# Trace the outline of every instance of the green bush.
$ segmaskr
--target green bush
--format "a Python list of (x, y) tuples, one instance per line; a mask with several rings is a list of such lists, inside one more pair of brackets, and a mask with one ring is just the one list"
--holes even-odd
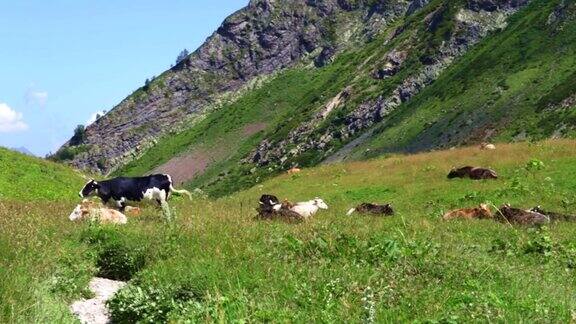
[(175, 287), (160, 288), (156, 287), (147, 287), (143, 288), (139, 286), (130, 285), (118, 292), (107, 304), (110, 310), (113, 321), (120, 323), (149, 322), (148, 323), (166, 322), (170, 313), (176, 310), (182, 310), (192, 303), (198, 303), (202, 301), (204, 292), (197, 289), (193, 284), (185, 284)]
[(146, 261), (143, 248), (132, 249), (118, 242), (112, 244), (104, 246), (103, 250), (99, 253), (97, 263), (99, 270), (98, 276), (116, 280), (128, 280), (146, 265)]
[(93, 246), (97, 252), (96, 264), (98, 268), (98, 276), (116, 280), (129, 280), (146, 265), (147, 245), (140, 242), (143, 240), (136, 234), (126, 233), (120, 232), (115, 228), (93, 224), (81, 234), (81, 241)]

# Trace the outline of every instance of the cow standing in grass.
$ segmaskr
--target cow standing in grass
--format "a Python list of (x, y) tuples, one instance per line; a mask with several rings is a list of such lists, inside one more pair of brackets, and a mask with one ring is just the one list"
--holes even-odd
[(121, 177), (100, 181), (90, 180), (79, 193), (80, 197), (98, 196), (105, 204), (112, 202), (123, 212), (126, 207), (126, 201), (140, 201), (144, 199), (155, 200), (163, 210), (168, 220), (171, 220), (171, 213), (166, 201), (169, 199), (171, 193), (186, 194), (191, 200), (191, 193), (185, 190), (176, 190), (173, 186), (171, 176), (164, 174), (156, 174), (142, 177)]

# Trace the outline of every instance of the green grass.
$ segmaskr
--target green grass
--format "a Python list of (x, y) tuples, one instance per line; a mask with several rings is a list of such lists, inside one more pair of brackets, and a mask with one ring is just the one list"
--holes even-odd
[[(0, 147), (0, 201), (7, 200), (21, 200), (25, 201), (36, 200), (50, 201), (55, 200), (72, 199), (77, 196), (81, 186), (85, 181), (82, 179), (81, 174), (59, 164), (32, 157)], [(78, 188), (75, 193), (71, 188)]]
[[(407, 156), (399, 155), (367, 161), (310, 168), (294, 176), (282, 175), (250, 189), (219, 200), (170, 201), (177, 220), (171, 227), (164, 223), (159, 210), (152, 206), (146, 207), (142, 216), (132, 217), (125, 227), (112, 227), (70, 223), (66, 218), (74, 202), (12, 202), (0, 209), (0, 224), (7, 234), (0, 238), (0, 271), (5, 281), (0, 281), (0, 322), (70, 321), (65, 305), (81, 295), (88, 278), (104, 270), (132, 279), (110, 304), (116, 321), (270, 322), (358, 322), (373, 319), (377, 322), (413, 321), (418, 322), (476, 321), (523, 322), (565, 322), (571, 319), (576, 308), (574, 272), (576, 257), (575, 223), (559, 223), (540, 230), (503, 224), (488, 220), (444, 222), (439, 217), (447, 210), (489, 202), (497, 206), (506, 202), (525, 209), (538, 204), (548, 209), (573, 213), (576, 207), (576, 174), (574, 170), (576, 141), (550, 141), (536, 143), (498, 144), (496, 151), (482, 151), (474, 147)], [(319, 195), (330, 205), (329, 210), (320, 212), (306, 223), (298, 224), (253, 220), (257, 199), (264, 192), (295, 201), (307, 200)], [(452, 166), (466, 164), (492, 166), (501, 177), (494, 181), (449, 180), (445, 176)], [(362, 201), (391, 202), (397, 212), (394, 217), (345, 216), (346, 210)]]

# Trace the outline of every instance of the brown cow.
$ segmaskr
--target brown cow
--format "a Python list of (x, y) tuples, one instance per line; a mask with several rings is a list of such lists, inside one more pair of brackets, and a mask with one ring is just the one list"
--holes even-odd
[(290, 169), (287, 172), (287, 174), (291, 175), (301, 172), (301, 169), (296, 167), (294, 167)]
[(477, 207), (469, 208), (464, 208), (450, 211), (444, 214), (443, 217), (444, 220), (449, 220), (458, 218), (461, 219), (471, 219), (475, 218), (480, 219), (493, 218), (492, 212), (487, 204), (481, 204)]
[(141, 213), (141, 209), (138, 207), (126, 206), (125, 210), (126, 214), (130, 215), (131, 216), (139, 216)]
[(483, 168), (468, 166), (452, 169), (449, 173), (447, 177), (450, 179), (455, 178), (463, 178), (468, 177), (473, 180), (488, 179), (497, 179), (498, 177), (495, 171), (487, 168)]
[(512, 208), (508, 203), (499, 208), (499, 212), (497, 214), (497, 220), (507, 222), (512, 224), (529, 225), (542, 225), (546, 224), (550, 222), (550, 218), (547, 216), (537, 212), (532, 211), (528, 211), (516, 208)]

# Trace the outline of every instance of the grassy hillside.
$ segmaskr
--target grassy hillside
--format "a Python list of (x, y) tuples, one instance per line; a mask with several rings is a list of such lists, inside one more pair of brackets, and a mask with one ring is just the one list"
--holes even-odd
[[(376, 321), (457, 322), (480, 321), (527, 322), (570, 321), (576, 308), (574, 273), (576, 261), (575, 223), (557, 223), (541, 229), (507, 225), (488, 220), (443, 222), (439, 217), (446, 210), (488, 202), (497, 205), (507, 202), (524, 209), (538, 204), (548, 209), (576, 213), (576, 174), (574, 170), (576, 142), (568, 140), (497, 145), (497, 151), (482, 151), (474, 147), (415, 155), (399, 156), (307, 169), (294, 176), (282, 175), (253, 188), (219, 200), (173, 200), (171, 204), (177, 217), (174, 227), (164, 224), (156, 207), (147, 207), (141, 217), (130, 219), (128, 225), (116, 228), (85, 224), (70, 224), (66, 219), (71, 203), (12, 203), (9, 213), (0, 214), (0, 227), (9, 226), (9, 236), (0, 240), (0, 270), (17, 279), (0, 283), (0, 296), (3, 300), (0, 321), (5, 322), (65, 318), (64, 304), (80, 295), (87, 277), (99, 271), (115, 278), (130, 278), (130, 284), (110, 303), (115, 321), (191, 321), (222, 322), (239, 321), (262, 322)], [(295, 201), (321, 196), (331, 207), (304, 224), (252, 220), (258, 197), (263, 193), (270, 193)], [(498, 170), (500, 178), (494, 181), (448, 180), (445, 175), (451, 167), (465, 164), (489, 166)], [(391, 202), (397, 212), (394, 217), (345, 216), (347, 209), (362, 201)], [(41, 244), (47, 244), (48, 248), (34, 249)]]
[(67, 167), (6, 149), (0, 147), (0, 279), (0, 322), (6, 323), (21, 322), (74, 322), (67, 309), (67, 300), (83, 291), (91, 274), (89, 270), (93, 268), (93, 258), (78, 244), (73, 244), (68, 239), (74, 229), (67, 219), (78, 198), (78, 193), (84, 182), (80, 174)]
[(510, 141), (516, 139), (527, 139), (538, 140), (551, 137), (575, 137), (574, 100), (561, 104), (564, 99), (576, 96), (576, 26), (574, 1), (565, 1), (565, 10), (555, 21), (551, 18), (559, 3), (553, 1), (534, 1), (528, 7), (513, 17), (505, 30), (490, 37), (459, 60), (433, 84), (395, 113), (385, 125), (380, 125), (366, 143), (358, 147), (352, 157), (357, 159), (376, 156), (385, 152), (402, 150), (415, 151), (432, 146), (447, 147), (469, 141), (478, 141), (488, 136), (500, 141)]
[[(398, 19), (369, 42), (353, 48), (338, 56), (334, 62), (322, 68), (301, 65), (273, 76), (261, 86), (245, 92), (238, 100), (208, 115), (206, 119), (181, 133), (164, 137), (141, 157), (116, 171), (115, 175), (135, 175), (150, 172), (175, 157), (203, 153), (208, 165), (185, 183), (188, 188), (200, 187), (212, 196), (219, 197), (255, 185), (293, 165), (312, 166), (333, 155), (346, 160), (361, 160), (392, 152), (417, 152), (441, 147), (445, 148), (488, 140), (504, 141), (537, 140), (553, 137), (571, 137), (575, 135), (573, 110), (576, 94), (574, 67), (576, 63), (576, 4), (572, 1), (554, 1), (536, 0), (512, 16), (505, 28), (496, 30), (453, 63), (437, 80), (370, 127), (354, 131), (346, 136), (341, 134), (353, 111), (366, 102), (391, 95), (400, 84), (426, 67), (425, 58), (433, 59), (442, 44), (457, 36), (458, 11), (465, 2), (454, 2), (448, 5), (444, 1), (435, 0), (414, 15)], [(345, 88), (349, 96), (307, 136), (283, 142), (290, 132), (312, 117)], [(265, 139), (269, 141), (271, 151), (276, 145), (285, 148), (286, 154), (262, 166), (240, 162)], [(374, 78), (374, 70), (387, 64), (386, 56), (392, 51), (407, 51), (407, 57), (397, 73), (385, 79)], [(329, 133), (334, 139), (323, 148), (314, 147), (295, 155), (289, 152), (319, 138)], [(242, 129), (257, 124), (266, 124), (259, 132), (246, 134)], [(437, 17), (436, 27), (430, 27), (430, 17)], [(181, 168), (193, 168), (198, 164), (195, 160)], [(392, 34), (399, 35), (390, 40)]]
[(78, 196), (78, 192), (85, 181), (83, 179), (80, 174), (65, 166), (55, 163), (36, 158), (0, 147), (0, 201), (7, 200), (42, 200), (46, 201), (61, 200), (69, 200)]

